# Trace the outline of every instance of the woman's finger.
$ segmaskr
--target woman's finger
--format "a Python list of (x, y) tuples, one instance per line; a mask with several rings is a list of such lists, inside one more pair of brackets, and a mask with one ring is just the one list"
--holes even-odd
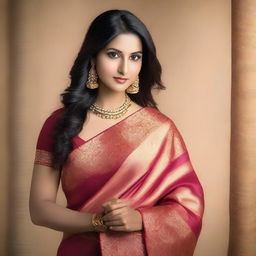
[(112, 231), (121, 231), (128, 232), (128, 230), (124, 227), (126, 226), (111, 226), (108, 228)]
[(124, 213), (123, 208), (119, 208), (121, 209), (117, 209), (112, 211), (107, 214), (106, 214), (102, 217), (103, 221), (109, 221), (116, 220), (120, 219), (122, 214)]
[(113, 221), (110, 221), (104, 222), (105, 225), (110, 226), (123, 226), (124, 224), (122, 220), (117, 220)]
[(105, 214), (106, 214), (117, 209), (118, 209), (128, 206), (122, 202), (118, 202), (120, 203), (111, 204), (107, 204), (104, 206), (103, 206)]
[(103, 208), (104, 207), (107, 205), (118, 203), (120, 203), (124, 201), (122, 199), (114, 198), (102, 204)]

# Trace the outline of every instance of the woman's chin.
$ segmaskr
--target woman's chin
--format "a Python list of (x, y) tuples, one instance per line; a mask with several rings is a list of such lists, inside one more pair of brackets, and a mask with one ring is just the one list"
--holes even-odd
[(125, 93), (125, 92), (127, 88), (125, 85), (125, 87), (123, 86), (105, 86), (106, 90), (113, 93)]

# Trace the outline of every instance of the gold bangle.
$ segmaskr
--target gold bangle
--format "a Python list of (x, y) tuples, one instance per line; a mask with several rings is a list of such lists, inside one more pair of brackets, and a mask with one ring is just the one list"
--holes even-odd
[(99, 232), (105, 232), (107, 230), (107, 226), (104, 223), (102, 217), (102, 216), (103, 215), (99, 214), (96, 213), (92, 215), (92, 225), (94, 229), (94, 231)]

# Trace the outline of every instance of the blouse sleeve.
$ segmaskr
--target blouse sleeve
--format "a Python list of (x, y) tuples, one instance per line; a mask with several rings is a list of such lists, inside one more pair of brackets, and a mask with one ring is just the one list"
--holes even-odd
[(34, 164), (42, 165), (46, 166), (53, 167), (52, 156), (53, 145), (54, 141), (53, 137), (54, 129), (57, 123), (58, 119), (60, 115), (63, 111), (63, 108), (61, 108), (52, 113), (46, 120), (43, 125), (38, 137), (36, 148), (36, 150)]

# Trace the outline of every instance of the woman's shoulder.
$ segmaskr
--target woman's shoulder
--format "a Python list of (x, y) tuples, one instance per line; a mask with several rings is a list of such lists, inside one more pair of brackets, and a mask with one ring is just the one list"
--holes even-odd
[(57, 124), (59, 118), (63, 112), (64, 110), (64, 108), (59, 108), (51, 113), (46, 119), (43, 124), (40, 132), (37, 146), (41, 145), (45, 145), (44, 141), (45, 142), (47, 142), (46, 144), (52, 144), (48, 141), (52, 140), (52, 136), (54, 133), (55, 128)]
[(151, 118), (157, 122), (159, 122), (159, 124), (167, 123), (171, 125), (172, 127), (176, 128), (176, 126), (172, 118), (168, 116), (162, 112), (157, 108), (149, 107), (145, 107), (145, 109), (150, 118)]
[(64, 111), (64, 107), (60, 108), (59, 108), (55, 110), (49, 115), (48, 116), (46, 120), (47, 121), (51, 122), (52, 121), (56, 121), (61, 115)]
[(175, 123), (172, 118), (161, 112), (159, 109), (150, 107), (145, 107), (145, 109), (148, 114), (149, 119), (153, 121), (150, 121), (155, 124), (153, 126), (156, 128), (161, 126), (165, 126), (169, 133), (171, 134), (185, 145), (183, 138), (179, 129)]
[(60, 108), (58, 109), (57, 109), (52, 112), (47, 116), (46, 120), (45, 120), (43, 125), (44, 129), (51, 129), (56, 125), (59, 118), (64, 111), (64, 108)]

